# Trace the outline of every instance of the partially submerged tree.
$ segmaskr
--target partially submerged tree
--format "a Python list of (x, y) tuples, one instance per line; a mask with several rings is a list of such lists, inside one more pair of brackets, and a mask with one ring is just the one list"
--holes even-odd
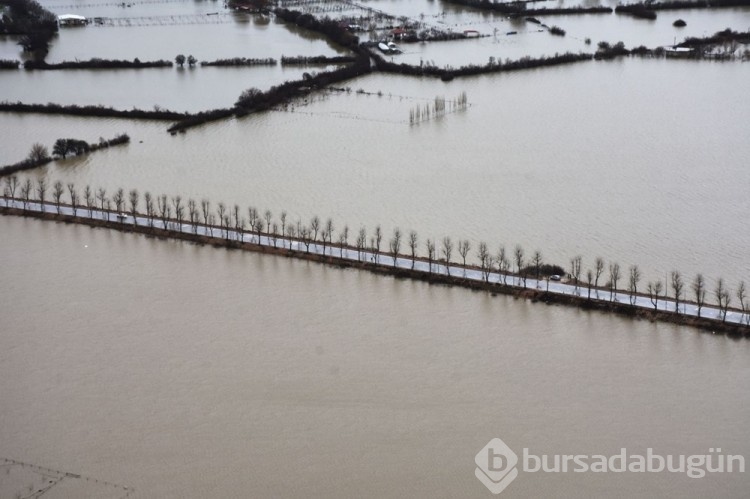
[(701, 311), (703, 306), (705, 302), (706, 294), (706, 289), (704, 277), (699, 272), (695, 278), (692, 285), (692, 289), (694, 293), (695, 299), (697, 306), (697, 311), (698, 317), (701, 317)]
[(719, 278), (717, 282), (716, 286), (714, 290), (714, 294), (716, 299), (719, 310), (719, 315), (723, 322), (725, 321), (728, 310), (729, 305), (731, 301), (731, 295), (722, 278)]
[(637, 287), (641, 277), (640, 271), (637, 265), (630, 266), (629, 275), (629, 282), (630, 304), (634, 306), (637, 298), (638, 289)]
[(129, 193), (130, 213), (133, 219), (133, 224), (136, 225), (136, 217), (138, 213), (139, 193), (137, 189), (132, 189)]
[(478, 256), (481, 270), (484, 281), (488, 282), (489, 278), (489, 274), (491, 270), (491, 259), (486, 242), (480, 242), (478, 249)]
[(397, 263), (397, 258), (400, 250), (401, 242), (401, 232), (399, 228), (395, 228), (394, 231), (393, 236), (390, 242), (390, 249), (393, 256), (393, 266), (396, 267)]
[(675, 312), (679, 314), (679, 309), (680, 299), (682, 295), (684, 286), (684, 282), (681, 275), (679, 271), (673, 271), (671, 274), (671, 284), (674, 295), (675, 307)]
[(411, 268), (414, 269), (415, 265), (416, 253), (418, 242), (418, 237), (416, 231), (411, 231), (409, 237), (409, 244), (411, 252), (411, 256), (412, 264)]
[(610, 301), (617, 301), (616, 297), (617, 287), (617, 283), (620, 277), (620, 267), (618, 263), (614, 263), (609, 265), (610, 289)]
[(470, 242), (467, 240), (460, 240), (458, 244), (458, 251), (462, 258), (462, 263), (464, 276), (466, 276), (466, 259), (469, 252), (471, 248)]
[(571, 259), (571, 275), (574, 280), (575, 289), (577, 292), (579, 285), (579, 281), (582, 269), (582, 258), (580, 255)]
[(64, 193), (64, 188), (62, 183), (58, 179), (53, 186), (53, 196), (58, 214), (60, 214), (60, 210), (61, 200)]
[(67, 183), (67, 187), (69, 194), (71, 205), (73, 211), (73, 215), (77, 217), (78, 196), (77, 192), (73, 183)]
[(428, 272), (432, 274), (432, 263), (434, 259), (436, 247), (434, 242), (429, 239), (426, 241), (426, 245), (428, 257)]
[(447, 236), (443, 238), (442, 245), (442, 251), (446, 264), (446, 272), (449, 277), (450, 275), (450, 267), (451, 259), (453, 248), (453, 243), (450, 237)]
[(650, 300), (653, 306), (655, 311), (658, 310), (658, 306), (659, 298), (661, 294), (662, 290), (662, 282), (658, 280), (654, 282), (649, 282), (647, 290)]
[(599, 279), (603, 272), (604, 268), (604, 261), (601, 257), (597, 257), (595, 261), (595, 276), (594, 287), (597, 288), (596, 293), (598, 298), (598, 283)]
[(30, 199), (33, 187), (31, 179), (27, 178), (21, 188), (21, 194), (23, 201), (23, 205), (24, 209), (27, 209)]
[(46, 207), (44, 206), (47, 188), (46, 182), (44, 178), (40, 178), (37, 182), (37, 194), (39, 201), (41, 205), (41, 211), (44, 212)]
[(49, 160), (50, 156), (47, 147), (37, 142), (32, 145), (27, 158), (30, 162), (34, 164), (43, 162)]

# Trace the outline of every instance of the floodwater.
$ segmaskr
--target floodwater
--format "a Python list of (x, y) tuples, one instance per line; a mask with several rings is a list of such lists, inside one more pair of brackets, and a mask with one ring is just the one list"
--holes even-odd
[[(521, 301), (265, 255), (236, 252), (97, 229), (12, 217), (0, 217), (0, 272), (3, 333), (0, 337), (0, 456), (65, 471), (136, 489), (132, 497), (486, 497), (490, 495), (474, 476), (474, 456), (492, 437), (500, 437), (519, 454), (525, 446), (533, 454), (618, 454), (623, 446), (631, 453), (703, 454), (719, 446), (725, 454), (750, 454), (747, 405), (750, 343), (682, 328)], [(744, 497), (748, 486), (747, 474), (714, 473), (698, 480), (681, 473), (520, 473), (503, 497), (590, 497), (616, 494), (629, 497)], [(83, 497), (102, 485), (66, 478), (67, 486), (50, 497)], [(99, 497), (122, 497), (109, 489)]]
[[(291, 220), (332, 217), (338, 229), (382, 226), (387, 237), (395, 227), (418, 231), (422, 248), (427, 238), (469, 238), (475, 249), (483, 239), (493, 247), (523, 245), (528, 255), (539, 248), (547, 261), (567, 266), (569, 259), (580, 253), (588, 269), (597, 255), (626, 267), (639, 264), (646, 279), (657, 279), (674, 270), (737, 282), (749, 279), (747, 262), (750, 171), (746, 167), (750, 144), (746, 139), (750, 107), (741, 82), (750, 79), (749, 64), (637, 59), (597, 62), (443, 82), (377, 74), (346, 83), (352, 91), (330, 95), (303, 106), (217, 123), (174, 137), (165, 132), (167, 124), (70, 120), (89, 142), (125, 131), (134, 139), (130, 145), (58, 162), (31, 174), (94, 187), (134, 189), (226, 203), (272, 210), (275, 218), (285, 209)], [(35, 139), (50, 145), (69, 119), (3, 115), (0, 124), (10, 132), (0, 140), (14, 155), (3, 160), (9, 162), (22, 158)], [(470, 108), (410, 127), (409, 111), (441, 94), (451, 100), (466, 91)], [(376, 95), (358, 94), (359, 89)]]

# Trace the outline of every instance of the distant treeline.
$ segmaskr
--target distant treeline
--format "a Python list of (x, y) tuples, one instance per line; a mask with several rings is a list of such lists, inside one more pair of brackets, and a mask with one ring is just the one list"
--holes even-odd
[(16, 60), (0, 59), (0, 69), (18, 69), (20, 66), (20, 61)]
[(348, 30), (340, 25), (339, 21), (328, 18), (318, 19), (310, 14), (281, 8), (278, 8), (273, 11), (277, 17), (287, 22), (293, 23), (299, 26), (322, 34), (343, 47), (348, 48), (357, 52), (359, 43), (359, 38)]
[(501, 61), (491, 57), (488, 63), (484, 65), (468, 65), (457, 68), (442, 68), (430, 65), (423, 65), (419, 66), (390, 62), (374, 51), (372, 55), (379, 70), (387, 72), (416, 76), (431, 76), (449, 79), (456, 77), (534, 68), (579, 62), (593, 59), (593, 54), (585, 53), (573, 53), (557, 54), (553, 56), (544, 56), (535, 59), (527, 56), (517, 60), (511, 60)]
[(0, 103), (0, 111), (11, 112), (49, 114), (80, 116), (105, 117), (112, 117), (134, 119), (169, 120), (178, 120), (190, 115), (187, 113), (181, 113), (165, 110), (142, 110), (138, 109), (126, 110), (119, 110), (109, 107), (98, 105), (78, 106), (80, 105), (64, 105), (52, 103), (42, 104), (27, 104), (19, 102), (12, 102), (4, 101)]
[(53, 156), (65, 158), (70, 154), (79, 155), (107, 148), (112, 146), (126, 144), (130, 142), (130, 137), (124, 133), (116, 136), (112, 139), (108, 140), (102, 138), (96, 143), (91, 143), (78, 139), (58, 139), (53, 146)]
[(327, 18), (319, 20), (311, 15), (285, 9), (275, 9), (275, 14), (283, 20), (323, 34), (336, 43), (354, 51), (353, 63), (341, 68), (312, 75), (305, 73), (301, 80), (288, 81), (264, 91), (254, 88), (244, 90), (232, 108), (218, 109), (187, 116), (167, 129), (171, 133), (181, 132), (191, 127), (233, 116), (243, 116), (253, 112), (266, 110), (307, 93), (314, 89), (319, 88), (363, 75), (371, 71), (368, 51), (360, 47), (358, 38), (337, 22)]
[(13, 174), (19, 171), (33, 169), (50, 163), (54, 159), (46, 155), (44, 157), (28, 158), (13, 164), (1, 167), (0, 168), (0, 177)]
[(256, 58), (234, 57), (236, 58), (223, 59), (219, 59), (212, 61), (207, 61), (201, 62), (201, 66), (268, 66), (274, 66), (277, 64), (277, 60), (273, 58)]
[(642, 2), (619, 5), (615, 8), (615, 12), (622, 13), (630, 13), (647, 10), (655, 11), (660, 10), (683, 10), (690, 9), (713, 8), (744, 6), (750, 6), (750, 0), (718, 0), (704, 1), (672, 0), (674, 1), (656, 2)]
[(509, 3), (496, 3), (489, 0), (449, 0), (447, 2), (483, 10), (487, 10), (501, 13), (509, 16), (554, 15), (585, 14), (610, 14), (613, 12), (612, 8), (599, 6), (589, 7), (580, 6), (564, 8), (548, 8), (530, 9), (526, 8), (526, 3), (517, 2)]
[(111, 60), (98, 58), (94, 58), (84, 61), (66, 61), (51, 64), (44, 61), (25, 61), (24, 68), (28, 70), (53, 70), (76, 69), (130, 69), (172, 67), (173, 63), (167, 60), (145, 61), (140, 61), (137, 57), (133, 60), (119, 60), (115, 59)]
[(49, 43), (58, 30), (57, 17), (34, 0), (0, 0), (0, 5), (9, 7), (0, 18), (0, 34), (21, 35), (18, 43), (28, 52), (32, 52), (36, 60), (42, 60), (46, 57), (49, 47)]
[(32, 169), (49, 163), (55, 158), (61, 158), (65, 159), (68, 155), (80, 155), (117, 145), (129, 143), (130, 139), (128, 135), (123, 133), (109, 140), (101, 138), (99, 142), (90, 144), (84, 140), (68, 138), (69, 139), (57, 139), (53, 147), (53, 156), (50, 156), (47, 148), (41, 144), (37, 143), (33, 145), (29, 154), (25, 159), (14, 164), (5, 166), (0, 168), (0, 177), (13, 174), (19, 171)]
[(720, 31), (709, 37), (688, 37), (681, 43), (676, 46), (681, 47), (688, 47), (692, 48), (710, 45), (717, 45), (731, 42), (746, 43), (744, 44), (750, 43), (750, 30), (746, 32), (736, 32), (729, 29)]
[(281, 66), (292, 65), (321, 65), (342, 64), (346, 64), (355, 62), (356, 58), (352, 56), (337, 56), (329, 57), (321, 55), (322, 56), (296, 56), (292, 57), (282, 56), (281, 61)]
[(355, 57), (355, 63), (332, 71), (319, 73), (314, 76), (307, 74), (300, 80), (288, 81), (264, 91), (256, 88), (251, 88), (243, 91), (233, 108), (218, 109), (190, 115), (169, 127), (168, 132), (174, 133), (212, 121), (223, 119), (233, 115), (243, 116), (253, 112), (266, 110), (307, 93), (314, 89), (319, 88), (359, 76), (370, 71), (369, 60), (366, 55)]

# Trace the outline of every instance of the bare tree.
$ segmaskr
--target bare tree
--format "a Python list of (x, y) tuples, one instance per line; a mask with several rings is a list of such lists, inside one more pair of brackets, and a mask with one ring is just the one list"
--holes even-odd
[(155, 208), (154, 205), (154, 201), (152, 196), (149, 191), (144, 194), (144, 199), (147, 217), (149, 221), (149, 225), (152, 229), (154, 225)]
[(603, 272), (604, 268), (604, 261), (601, 257), (597, 257), (595, 261), (595, 277), (594, 286), (596, 290), (597, 299), (598, 297), (598, 281)]
[(171, 213), (171, 207), (169, 206), (168, 199), (166, 195), (156, 196), (157, 209), (160, 217), (162, 221), (163, 228), (167, 229), (168, 212), (166, 211), (169, 209)]
[(41, 207), (42, 212), (44, 212), (45, 208), (44, 204), (46, 195), (47, 187), (46, 182), (44, 178), (40, 178), (37, 182), (37, 194)]
[(491, 269), (491, 259), (486, 242), (480, 242), (478, 249), (478, 256), (481, 270), (484, 281), (488, 282)]
[(725, 321), (731, 299), (731, 296), (727, 287), (726, 287), (722, 278), (719, 278), (715, 287), (714, 292), (719, 310), (719, 314), (723, 322)]
[(682, 277), (679, 271), (673, 271), (671, 274), (671, 284), (674, 295), (675, 305), (675, 310), (679, 315), (679, 310), (680, 298), (682, 295), (684, 287), (684, 282)]
[(58, 214), (60, 214), (60, 206), (62, 197), (64, 193), (64, 188), (62, 183), (59, 180), (54, 183), (53, 188), (53, 197), (55, 200), (56, 209)]
[(374, 241), (375, 243), (374, 248), (375, 258), (375, 262), (379, 264), (379, 256), (381, 243), (383, 235), (380, 225), (377, 225), (375, 229)]
[(745, 285), (744, 281), (741, 281), (736, 292), (736, 295), (740, 303), (742, 314), (740, 318), (740, 323), (742, 323), (745, 317), (746, 311), (746, 292)]
[[(331, 246), (333, 245), (332, 241), (334, 230), (335, 230), (333, 220), (329, 217), (326, 221), (324, 229), (327, 236), (329, 245)], [(325, 237), (323, 237), (324, 249), (325, 254)], [(333, 251), (331, 247), (331, 255)]]
[(190, 223), (193, 229), (193, 233), (197, 235), (197, 226), (199, 219), (198, 210), (196, 201), (190, 198), (187, 205), (188, 207), (188, 211)]
[(591, 300), (591, 296), (592, 284), (594, 279), (594, 275), (593, 271), (589, 268), (586, 275), (588, 291), (587, 300)]
[(271, 226), (272, 214), (270, 210), (266, 209), (264, 213), (264, 217), (266, 222), (266, 232), (270, 234), (271, 230)]
[[(256, 208), (252, 206), (248, 208), (248, 222), (252, 232), (253, 231), (259, 218), (259, 214)], [(258, 234), (258, 243), (260, 243), (260, 231)], [(251, 243), (253, 239), (251, 235)]]
[(450, 237), (448, 236), (443, 238), (442, 245), (442, 251), (445, 262), (446, 272), (449, 277), (450, 275), (450, 269), (451, 257), (453, 249), (453, 243)]
[(328, 236), (328, 234), (327, 230), (324, 226), (321, 230), (321, 240), (322, 244), (323, 256), (327, 255), (326, 254), (326, 244)]
[(706, 294), (706, 289), (704, 277), (699, 272), (696, 276), (692, 284), (692, 290), (693, 290), (697, 306), (698, 317), (701, 317), (701, 311), (703, 306), (705, 302)]
[(649, 282), (648, 284), (647, 291), (651, 302), (654, 307), (654, 311), (658, 310), (658, 302), (663, 288), (660, 280), (655, 282)]
[(436, 248), (435, 243), (428, 239), (426, 242), (427, 251), (428, 255), (428, 265), (429, 273), (432, 273), (432, 263), (434, 259), (435, 255)]
[[(261, 235), (263, 231), (263, 219), (259, 217), (258, 217), (255, 222), (255, 231), (257, 232), (258, 236), (258, 244), (262, 243), (261, 242)], [(249, 230), (253, 230), (252, 226)]]
[(177, 221), (178, 225), (178, 229), (181, 233), (182, 229), (182, 223), (184, 219), (184, 206), (182, 203), (182, 199), (180, 195), (176, 195), (171, 199), (174, 210), (175, 217)]
[(458, 251), (462, 259), (463, 272), (464, 278), (466, 275), (466, 259), (469, 252), (471, 248), (470, 242), (467, 240), (460, 240), (458, 244)]
[(213, 237), (213, 230), (215, 226), (216, 221), (215, 216), (213, 213), (209, 213), (207, 221), (207, 226), (210, 237)]
[(507, 285), (507, 275), (509, 271), (510, 267), (510, 262), (508, 259), (504, 245), (500, 245), (496, 258), (498, 268), (499, 276), (499, 280), (504, 286)]
[(538, 281), (540, 278), (540, 273), (543, 262), (541, 251), (537, 250), (534, 254), (532, 258), (532, 262), (534, 266), (535, 272), (535, 277)]
[(122, 213), (125, 200), (124, 192), (122, 188), (119, 188), (115, 193), (113, 197), (113, 201), (115, 204), (117, 213), (119, 214)]
[(106, 190), (103, 188), (99, 188), (97, 191), (96, 198), (98, 199), (100, 208), (103, 212), (105, 208), (105, 204), (107, 200), (106, 194)]
[(157, 198), (157, 202), (160, 216), (162, 223), (163, 229), (167, 230), (168, 228), (169, 219), (171, 218), (171, 207), (169, 203), (166, 195), (162, 195)]
[(411, 268), (414, 269), (415, 265), (416, 253), (418, 242), (418, 237), (416, 231), (411, 230), (409, 237), (409, 243), (411, 254), (412, 265)]
[(638, 282), (640, 281), (641, 275), (640, 271), (637, 265), (632, 265), (629, 270), (629, 286), (630, 300), (630, 304), (634, 306), (637, 298), (638, 288)]
[[(244, 235), (246, 226), (246, 222), (244, 218), (241, 218), (239, 223), (238, 226), (237, 237), (238, 241), (243, 242), (244, 242)], [(257, 223), (261, 225), (262, 225), (262, 221), (259, 219)]]
[(571, 259), (571, 275), (574, 279), (575, 287), (576, 293), (579, 286), (579, 282), (582, 269), (582, 257), (579, 255)]
[(286, 211), (282, 211), (280, 218), (282, 226), (282, 234), (285, 234), (286, 232), (286, 225), (287, 213)]
[(320, 218), (316, 215), (311, 219), (310, 224), (310, 230), (312, 238), (314, 242), (317, 242), (318, 238), (317, 240), (318, 233), (320, 229)]
[(50, 158), (49, 153), (47, 147), (42, 144), (37, 142), (33, 144), (27, 157), (27, 159), (33, 163), (37, 163), (42, 162)]
[(78, 195), (75, 189), (75, 185), (72, 183), (67, 183), (67, 187), (69, 194), (71, 205), (73, 212), (73, 216), (77, 216), (77, 212), (78, 200), (79, 200)]
[(348, 246), (348, 241), (349, 229), (347, 225), (345, 225), (343, 230), (341, 231), (339, 235), (340, 253), (340, 257), (343, 258), (343, 251), (345, 246)]
[(393, 237), (390, 242), (390, 249), (393, 256), (393, 266), (396, 267), (398, 254), (400, 250), (401, 242), (401, 236), (402, 238), (401, 232), (399, 228), (394, 229)]
[(617, 283), (620, 277), (620, 267), (618, 263), (613, 263), (609, 265), (610, 291), (610, 301), (617, 301), (615, 295), (617, 291)]
[(306, 226), (301, 226), (299, 233), (301, 239), (303, 243), (306, 247), (306, 253), (309, 253), (309, 248), (311, 243), (312, 231)]
[(519, 244), (515, 248), (514, 253), (517, 270), (519, 277), (522, 277), (523, 281), (523, 287), (526, 288), (526, 272), (523, 271), (524, 261), (524, 253), (523, 249)]
[(32, 191), (33, 185), (31, 180), (28, 177), (25, 182), (21, 188), (21, 194), (23, 201), (23, 205), (24, 209), (27, 209), (30, 199)]
[(204, 225), (208, 226), (208, 218), (211, 212), (210, 207), (210, 202), (206, 199), (202, 199), (201, 202), (201, 213), (203, 220)]
[(111, 203), (109, 199), (107, 199), (106, 202), (106, 210), (105, 212), (107, 221), (110, 221), (111, 207)]
[(228, 211), (227, 213), (224, 217), (223, 223), (226, 229), (225, 235), (225, 239), (228, 241), (232, 240), (231, 239), (231, 216)]
[(129, 193), (130, 213), (133, 218), (133, 224), (136, 225), (136, 218), (138, 211), (139, 193), (136, 189), (132, 189)]
[(216, 213), (217, 213), (220, 229), (220, 237), (227, 237), (224, 226), (224, 221), (226, 213), (226, 207), (224, 203), (220, 202), (217, 207)]
[(90, 186), (86, 185), (84, 192), (84, 200), (88, 209), (90, 219), (92, 216), (92, 212), (94, 205), (95, 196)]
[(16, 175), (11, 175), (5, 178), (6, 187), (5, 191), (7, 196), (11, 198), (15, 198), (15, 193), (18, 186), (18, 179)]
[(290, 224), (286, 227), (286, 231), (287, 237), (289, 240), (289, 249), (292, 250), (292, 240), (295, 238), (296, 232), (295, 226)]
[(365, 246), (366, 242), (366, 231), (365, 227), (361, 227), (358, 234), (356, 241), (357, 252), (358, 256), (358, 261), (361, 261), (361, 254)]
[[(240, 214), (240, 208), (238, 204), (234, 204), (232, 212), (232, 216), (234, 220), (234, 226), (236, 234), (236, 235), (239, 234), (240, 228), (240, 222), (241, 218), (239, 212)], [(253, 227), (251, 225), (251, 232)]]
[(279, 228), (277, 223), (273, 222), (271, 228), (269, 232), (270, 233), (273, 246), (275, 249), (277, 246), (277, 240), (278, 232)]

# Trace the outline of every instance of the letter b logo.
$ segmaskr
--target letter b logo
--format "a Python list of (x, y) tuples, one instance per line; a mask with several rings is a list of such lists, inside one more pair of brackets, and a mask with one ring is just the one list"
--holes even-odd
[(475, 457), (475, 462), (477, 466), (475, 473), (476, 477), (494, 494), (499, 494), (515, 479), (518, 474), (516, 467), (518, 460), (517, 456), (500, 438), (493, 438)]

